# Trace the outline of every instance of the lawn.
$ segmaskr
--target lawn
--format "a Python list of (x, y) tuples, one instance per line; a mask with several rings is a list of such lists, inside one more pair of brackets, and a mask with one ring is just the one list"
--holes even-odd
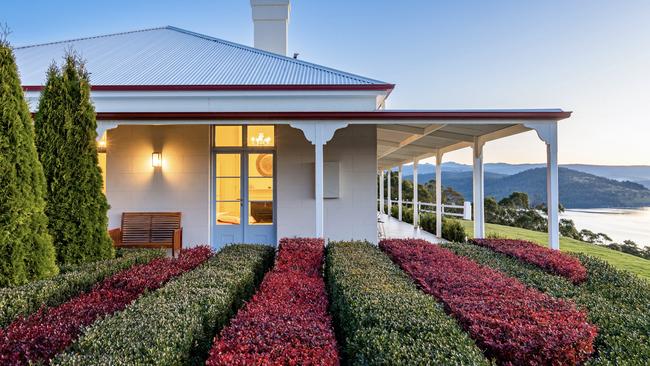
[[(648, 260), (606, 248), (582, 242), (569, 238), (561, 237), (560, 242), (560, 247), (561, 251), (581, 253), (605, 260), (617, 268), (630, 271), (650, 281), (650, 263)], [(532, 241), (542, 245), (546, 246), (548, 242), (548, 235), (544, 232), (538, 232), (525, 229), (487, 223), (486, 226), (486, 235), (493, 233), (500, 237)], [(462, 224), (470, 237), (473, 237), (473, 221), (459, 220)]]

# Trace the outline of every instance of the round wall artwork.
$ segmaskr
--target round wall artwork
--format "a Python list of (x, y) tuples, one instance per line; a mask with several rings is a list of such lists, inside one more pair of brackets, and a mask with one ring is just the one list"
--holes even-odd
[(257, 170), (261, 176), (266, 177), (271, 177), (273, 174), (273, 158), (272, 154), (260, 154), (256, 160), (256, 166)]

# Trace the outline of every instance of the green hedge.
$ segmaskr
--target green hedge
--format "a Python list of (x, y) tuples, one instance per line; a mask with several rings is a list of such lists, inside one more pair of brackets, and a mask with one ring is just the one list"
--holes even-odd
[[(465, 242), (468, 236), (463, 226), (458, 219), (443, 217), (442, 224), (442, 237), (447, 240), (454, 242)], [(435, 235), (436, 233), (436, 214), (425, 212), (420, 212), (419, 224), (422, 229)], [(402, 221), (409, 223), (413, 223), (413, 208), (403, 207), (402, 217)], [(398, 207), (394, 204), (391, 208), (391, 217), (398, 218)]]
[(590, 322), (598, 326), (598, 335), (595, 342), (597, 352), (588, 364), (597, 365), (604, 364), (641, 365), (650, 363), (650, 284), (632, 274), (615, 269), (604, 261), (581, 255), (577, 256), (588, 270), (588, 280), (577, 287), (565, 278), (547, 273), (536, 266), (524, 263), (508, 256), (496, 253), (486, 248), (465, 244), (443, 244), (444, 247), (484, 265), (491, 267), (519, 280), (525, 284), (559, 298), (572, 299), (578, 306), (587, 309)]
[(331, 243), (327, 249), (326, 266), (326, 276), (332, 313), (347, 362), (353, 365), (377, 365), (452, 364), (481, 365), (490, 364), (469, 337), (432, 297), (422, 293), (404, 273), (392, 263), (390, 259), (376, 247), (364, 242)]
[(60, 365), (172, 365), (197, 364), (205, 362), (212, 339), (236, 311), (253, 293), (266, 271), (273, 264), (274, 248), (266, 246), (238, 244), (226, 247), (198, 268), (179, 277), (160, 289), (142, 297), (121, 312), (95, 323), (76, 341), (68, 352), (58, 356), (53, 363)]
[(0, 288), (0, 327), (6, 326), (19, 316), (27, 316), (37, 311), (42, 305), (49, 306), (56, 306), (88, 290), (96, 283), (122, 270), (129, 268), (135, 264), (146, 263), (155, 258), (165, 256), (165, 251), (149, 249), (125, 249), (118, 251), (117, 258), (65, 268), (61, 274), (51, 278), (32, 282), (19, 287), (9, 288)]

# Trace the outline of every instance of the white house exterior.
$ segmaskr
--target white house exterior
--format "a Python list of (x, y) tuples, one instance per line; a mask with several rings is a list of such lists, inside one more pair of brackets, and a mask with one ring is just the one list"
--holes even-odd
[[(474, 150), (474, 197), (475, 237), (484, 236), (482, 147), (486, 142), (535, 129), (548, 148), (549, 244), (558, 249), (557, 122), (571, 114), (560, 110), (435, 110), (401, 111), (384, 108), (394, 85), (286, 57), (287, 31), (290, 9), (288, 0), (251, 0), (256, 49), (173, 27), (158, 28), (16, 48), (15, 52), (27, 99), (35, 109), (49, 63), (60, 60), (70, 47), (86, 60), (92, 83), (92, 97), (97, 113), (99, 138), (106, 138), (105, 189), (110, 204), (109, 227), (119, 227), (122, 212), (181, 211), (184, 247), (208, 243), (216, 248), (228, 242), (256, 242), (275, 243), (280, 237), (315, 236), (333, 240), (362, 239), (377, 242), (377, 173), (414, 162), (436, 155), (439, 164), (444, 153), (471, 146)], [(437, 195), (438, 213), (442, 209)]]

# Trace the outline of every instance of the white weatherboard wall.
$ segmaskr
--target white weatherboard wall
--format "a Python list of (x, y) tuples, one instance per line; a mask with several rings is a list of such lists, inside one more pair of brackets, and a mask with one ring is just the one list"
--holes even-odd
[[(111, 208), (109, 212), (109, 228), (120, 227), (121, 213), (133, 211), (182, 211), (183, 239), (183, 246), (188, 247), (209, 243), (209, 196), (210, 133), (208, 125), (144, 126), (132, 126), (122, 125), (108, 132), (106, 193)], [(154, 169), (151, 165), (151, 155), (153, 151), (161, 151), (163, 159), (163, 167)]]
[[(337, 131), (332, 139), (324, 147), (324, 162), (339, 162), (339, 198), (325, 200), (324, 214), (325, 220), (325, 237), (332, 240), (365, 239), (373, 242), (377, 241), (376, 190), (376, 125), (352, 125)], [(277, 237), (313, 236), (315, 231), (314, 170), (314, 146), (305, 139), (302, 131), (283, 125), (276, 128), (277, 156)]]

